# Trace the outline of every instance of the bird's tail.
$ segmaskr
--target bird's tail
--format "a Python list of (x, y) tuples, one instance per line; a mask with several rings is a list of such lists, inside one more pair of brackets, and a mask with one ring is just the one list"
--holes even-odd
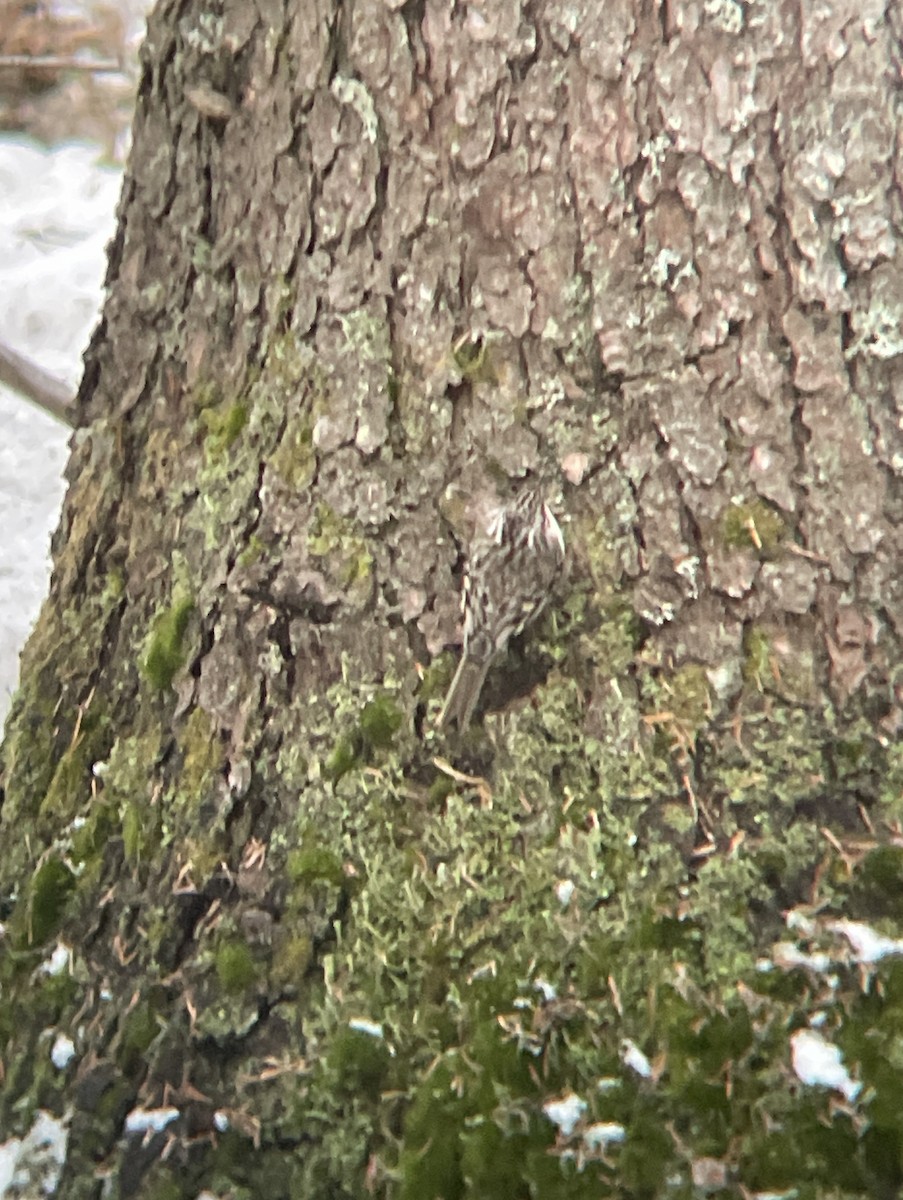
[(446, 728), (455, 722), (462, 731), (467, 728), (478, 700), (488, 671), (489, 661), (481, 662), (463, 655), (448, 691), (438, 722), (439, 728)]

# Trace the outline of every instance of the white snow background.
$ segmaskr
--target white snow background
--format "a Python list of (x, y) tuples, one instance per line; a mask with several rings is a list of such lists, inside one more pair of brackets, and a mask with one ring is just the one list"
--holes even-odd
[[(0, 136), (0, 337), (7, 345), (68, 382), (74, 394), (82, 369), (81, 355), (99, 315), (107, 245), (114, 230), (114, 212), (122, 181), (122, 170), (101, 164), (99, 147), (69, 144), (47, 149), (20, 135)], [(18, 657), (49, 587), (49, 538), (58, 522), (64, 487), (61, 476), (67, 457), (70, 430), (13, 393), (0, 387), (0, 722), (5, 717), (18, 677)]]

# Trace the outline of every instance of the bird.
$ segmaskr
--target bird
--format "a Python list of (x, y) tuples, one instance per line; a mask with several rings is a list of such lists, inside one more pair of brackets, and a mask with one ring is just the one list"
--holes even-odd
[(544, 499), (538, 483), (532, 481), (520, 487), (509, 502), (494, 507), (483, 527), (476, 531), (467, 558), (462, 590), (463, 652), (437, 721), (440, 730), (456, 724), (461, 731), (468, 727), (492, 662), (506, 650), (509, 640), (536, 619), (547, 603), (551, 589), (564, 563), (565, 545), (561, 527)]

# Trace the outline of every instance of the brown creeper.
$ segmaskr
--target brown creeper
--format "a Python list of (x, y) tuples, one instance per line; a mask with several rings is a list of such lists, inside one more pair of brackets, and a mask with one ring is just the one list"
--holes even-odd
[(463, 626), (463, 654), (440, 714), (439, 725), (444, 728), (456, 721), (461, 730), (468, 726), (492, 660), (506, 648), (510, 638), (524, 629), (542, 611), (564, 559), (564, 539), (559, 525), (535, 484), (522, 488), (511, 502), (495, 510), (485, 530), (476, 535), (469, 555), (462, 594)]

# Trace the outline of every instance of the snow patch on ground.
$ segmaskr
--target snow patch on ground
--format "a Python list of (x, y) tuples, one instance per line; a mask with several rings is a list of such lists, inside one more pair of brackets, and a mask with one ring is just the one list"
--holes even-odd
[[(81, 372), (81, 356), (100, 309), (107, 243), (115, 228), (114, 212), (121, 185), (122, 171), (100, 164), (98, 148), (73, 144), (47, 149), (19, 135), (0, 136), (0, 328), (5, 343), (68, 382), (74, 394)], [(10, 391), (0, 388), (0, 613), (0, 720), (6, 715), (18, 675), (18, 656), (48, 588), (50, 536), (57, 524), (64, 489), (61, 475), (68, 456), (68, 430)]]
[(30, 1130), (23, 1139), (11, 1138), (0, 1144), (0, 1200), (23, 1195), (52, 1195), (56, 1190), (65, 1158), (68, 1135), (65, 1121), (56, 1118), (46, 1111), (39, 1111)]
[(816, 1031), (803, 1029), (792, 1034), (791, 1041), (793, 1068), (799, 1079), (805, 1084), (812, 1086), (821, 1086), (837, 1090), (850, 1102), (855, 1100), (861, 1089), (861, 1085), (852, 1079), (843, 1062), (841, 1051)]

